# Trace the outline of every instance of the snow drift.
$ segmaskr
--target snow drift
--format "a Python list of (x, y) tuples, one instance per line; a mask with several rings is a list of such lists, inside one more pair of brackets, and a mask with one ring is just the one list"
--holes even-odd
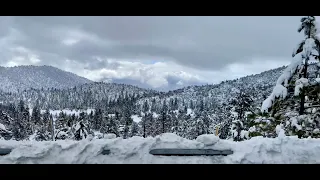
[[(13, 148), (12, 152), (8, 155), (4, 156), (0, 156), (0, 163), (18, 164), (19, 163), (38, 163), (61, 164), (93, 164), (97, 163), (112, 164), (130, 163), (143, 164), (149, 163), (164, 164), (173, 163), (184, 164), (188, 163), (197, 164), (220, 163), (227, 164), (232, 163), (236, 164), (251, 163), (320, 163), (320, 140), (316, 139), (299, 139), (296, 137), (280, 137), (273, 139), (257, 137), (241, 142), (236, 142), (218, 139), (212, 135), (203, 135), (196, 140), (189, 140), (179, 137), (174, 134), (164, 134), (153, 138), (134, 137), (127, 139), (118, 138), (108, 139), (94, 139), (90, 140), (74, 141), (40, 142), (28, 141), (21, 142), (15, 141), (0, 141), (0, 148)], [(157, 148), (211, 148), (219, 150), (229, 149), (235, 152), (231, 155), (227, 156), (192, 156), (188, 157), (170, 156), (154, 156), (148, 153), (150, 150)], [(101, 153), (104, 148), (110, 149), (110, 155), (102, 155)]]

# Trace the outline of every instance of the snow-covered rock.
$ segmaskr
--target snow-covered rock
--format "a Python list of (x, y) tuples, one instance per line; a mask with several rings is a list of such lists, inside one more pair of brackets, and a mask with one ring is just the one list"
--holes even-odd
[(196, 139), (196, 141), (203, 143), (205, 146), (209, 146), (213, 145), (219, 141), (219, 137), (218, 137), (213, 134), (205, 134), (198, 136)]

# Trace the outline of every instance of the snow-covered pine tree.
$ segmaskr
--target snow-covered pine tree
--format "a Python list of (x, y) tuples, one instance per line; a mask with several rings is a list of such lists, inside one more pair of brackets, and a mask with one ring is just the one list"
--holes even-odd
[(9, 117), (7, 113), (6, 113), (2, 110), (0, 110), (0, 139), (8, 140), (12, 138), (12, 132), (7, 129), (6, 124), (7, 126), (11, 124), (13, 120), (11, 119), (13, 118)]
[[(263, 102), (261, 109), (262, 112), (269, 112), (273, 120), (271, 127), (275, 133), (276, 126), (278, 125), (284, 128), (287, 135), (297, 135), (300, 137), (306, 137), (310, 136), (315, 137), (319, 136), (318, 132), (320, 123), (318, 118), (319, 114), (319, 92), (319, 66), (320, 42), (317, 36), (316, 22), (314, 16), (308, 16), (301, 19), (301, 24), (297, 32), (304, 32), (305, 38), (298, 46), (298, 47), (293, 54), (293, 60), (289, 66), (284, 70), (283, 74), (279, 77), (271, 95)], [(252, 128), (255, 129), (256, 126)]]
[[(40, 110), (38, 105), (37, 105), (33, 107), (31, 117), (31, 122), (35, 125), (39, 125), (37, 124), (41, 123), (41, 114)], [(40, 125), (41, 126), (42, 124), (40, 124)]]
[(157, 120), (158, 120), (159, 126), (160, 130), (161, 128), (160, 133), (165, 133), (170, 131), (172, 126), (170, 120), (169, 116), (168, 115), (168, 108), (166, 100), (164, 100), (162, 104), (161, 112)]
[(115, 134), (118, 138), (119, 136), (119, 130), (118, 132), (119, 127), (118, 123), (120, 122), (116, 121), (115, 117), (111, 116), (112, 117), (109, 117), (107, 126), (108, 130), (107, 133), (111, 133)]
[(100, 108), (96, 108), (94, 113), (93, 120), (91, 123), (92, 124), (92, 128), (93, 130), (100, 131), (102, 120), (103, 122), (103, 113), (101, 109)]
[(131, 117), (130, 111), (128, 106), (127, 105), (124, 109), (123, 117), (122, 120), (125, 124), (124, 125), (123, 137), (124, 139), (128, 138), (130, 127), (133, 121)]
[(13, 127), (12, 130), (14, 139), (17, 140), (23, 140), (27, 138), (29, 134), (30, 136), (31, 134), (31, 128), (29, 124), (30, 120), (30, 117), (28, 109), (25, 106), (24, 102), (21, 99), (20, 101), (17, 108), (17, 115), (18, 116), (14, 117)]
[[(51, 139), (52, 139), (52, 133), (50, 129), (49, 130), (50, 124), (50, 114), (49, 110), (46, 110), (46, 111), (42, 116), (40, 120), (34, 120), (38, 117), (36, 116), (41, 116), (40, 111), (39, 109), (39, 114), (34, 113), (34, 110), (32, 113), (32, 117), (34, 118), (32, 121), (33, 123), (35, 128), (35, 140), (38, 141), (47, 141)], [(33, 122), (37, 122), (38, 123), (35, 123)]]
[(86, 127), (84, 123), (83, 124), (84, 119), (82, 119), (76, 123), (73, 128), (74, 139), (77, 140), (81, 140), (87, 138), (88, 134), (87, 128)]
[(138, 133), (140, 132), (139, 128), (138, 123), (137, 123), (133, 121), (130, 129), (130, 137), (137, 136), (141, 135)]
[[(174, 112), (176, 111), (170, 111), (170, 114), (169, 114), (171, 118), (172, 125), (171, 132), (177, 134), (178, 134), (179, 130), (179, 125), (180, 127), (178, 116), (177, 118), (177, 113)], [(182, 113), (184, 111), (179, 110), (178, 113)]]
[(154, 98), (152, 98), (151, 103), (151, 107), (150, 108), (151, 112), (156, 112), (156, 99)]
[(69, 135), (71, 128), (67, 125), (68, 123), (68, 119), (67, 115), (63, 112), (61, 111), (58, 116), (58, 117), (55, 122), (55, 140), (64, 140), (68, 138), (70, 134)]
[(147, 100), (144, 101), (146, 102), (144, 102), (142, 110), (143, 110), (144, 116), (142, 119), (142, 123), (141, 121), (142, 125), (143, 133), (143, 137), (146, 138), (146, 129), (147, 119), (149, 118), (147, 118), (149, 110), (149, 105)]
[[(49, 115), (48, 131), (49, 133), (50, 131), (50, 134), (51, 138), (49, 138), (53, 141), (55, 141), (55, 129), (54, 122), (52, 114)], [(45, 113), (45, 114), (49, 112), (48, 108)]]
[(146, 123), (146, 137), (150, 136), (153, 137), (157, 135), (157, 126), (155, 118), (154, 118), (152, 113), (148, 113), (146, 117), (147, 118)]
[(230, 103), (222, 103), (222, 105), (220, 105), (219, 109), (223, 109), (223, 111), (221, 112), (217, 112), (217, 122), (219, 123), (218, 126), (218, 130), (219, 138), (223, 139), (227, 139), (232, 137), (231, 133), (230, 129), (231, 130), (232, 123), (235, 119), (235, 117), (231, 112), (232, 108)]
[(245, 139), (249, 139), (248, 128), (249, 130), (249, 124), (247, 116), (248, 113), (254, 114), (253, 100), (251, 96), (245, 92), (244, 88), (239, 87), (236, 91), (235, 97), (231, 99), (230, 103), (233, 107), (233, 111), (237, 114), (236, 116), (236, 120), (232, 122), (231, 128), (231, 132), (233, 140), (237, 141), (241, 141)]

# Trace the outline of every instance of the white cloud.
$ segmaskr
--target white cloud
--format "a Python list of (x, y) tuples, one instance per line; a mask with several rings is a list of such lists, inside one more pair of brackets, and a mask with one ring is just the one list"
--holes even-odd
[(71, 46), (79, 42), (79, 40), (71, 38), (67, 38), (63, 40), (62, 41), (62, 42), (64, 45)]
[[(127, 59), (109, 59), (97, 58), (99, 62), (106, 62), (106, 65), (91, 70), (91, 69), (84, 68), (88, 65), (75, 60), (66, 59), (62, 67), (54, 63), (49, 64), (67, 71), (69, 71), (94, 81), (117, 82), (125, 80), (133, 81), (145, 87), (149, 87), (162, 90), (180, 88), (186, 86), (195, 84), (218, 83), (225, 80), (229, 80), (242, 77), (248, 75), (260, 73), (260, 72), (286, 65), (291, 61), (287, 59), (267, 58), (261, 59), (263, 58), (253, 59), (245, 63), (234, 63), (229, 65), (225, 68), (218, 71), (206, 71), (183, 66), (172, 61), (150, 63), (150, 61), (137, 60), (131, 61)], [(9, 61), (2, 65), (12, 67), (12, 66), (34, 64), (41, 62), (41, 59), (27, 49), (22, 47), (19, 47), (11, 50), (24, 54), (21, 56), (15, 56)]]
[(66, 68), (64, 70), (71, 71), (81, 76), (83, 76), (94, 81), (98, 81), (103, 80), (109, 82), (116, 82), (120, 80), (129, 80), (136, 81), (142, 84), (155, 88), (165, 89), (178, 88), (194, 84), (218, 83), (224, 80), (229, 80), (242, 77), (248, 75), (260, 73), (267, 70), (289, 64), (289, 60), (285, 59), (268, 58), (264, 59), (258, 58), (260, 59), (254, 59), (244, 64), (242, 63), (234, 63), (218, 71), (205, 71), (183, 66), (173, 62), (158, 62), (151, 64), (148, 62), (140, 61), (118, 60), (104, 60), (110, 64), (117, 63), (118, 66), (102, 67), (99, 69), (91, 70), (82, 68), (85, 66), (75, 61), (69, 61), (65, 64)]

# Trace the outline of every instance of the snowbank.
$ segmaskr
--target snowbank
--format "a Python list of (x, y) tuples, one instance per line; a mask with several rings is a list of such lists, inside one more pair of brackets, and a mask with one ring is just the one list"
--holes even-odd
[[(320, 139), (299, 139), (296, 137), (284, 137), (272, 139), (256, 137), (244, 142), (236, 142), (225, 140), (218, 140), (212, 136), (203, 136), (201, 140), (189, 140), (179, 137), (174, 134), (164, 134), (153, 138), (149, 138), (135, 137), (127, 139), (118, 138), (110, 139), (101, 139), (85, 140), (77, 142), (73, 141), (39, 142), (26, 141), (22, 142), (0, 140), (0, 148), (14, 148), (10, 154), (5, 156), (0, 156), (0, 163), (69, 163), (74, 163), (78, 164), (89, 163), (115, 163), (119, 164), (124, 163), (136, 163), (140, 164), (153, 163), (161, 164), (166, 163), (177, 163), (182, 164), (191, 163), (195, 164), (214, 163), (233, 163), (237, 164), (242, 163), (320, 163)], [(155, 148), (212, 148), (221, 150), (226, 149), (234, 150), (234, 154), (227, 156), (197, 156), (187, 157), (165, 156), (154, 156), (149, 154), (149, 151)], [(111, 149), (110, 155), (101, 155), (103, 148)], [(211, 146), (207, 143), (211, 137), (213, 142)]]

